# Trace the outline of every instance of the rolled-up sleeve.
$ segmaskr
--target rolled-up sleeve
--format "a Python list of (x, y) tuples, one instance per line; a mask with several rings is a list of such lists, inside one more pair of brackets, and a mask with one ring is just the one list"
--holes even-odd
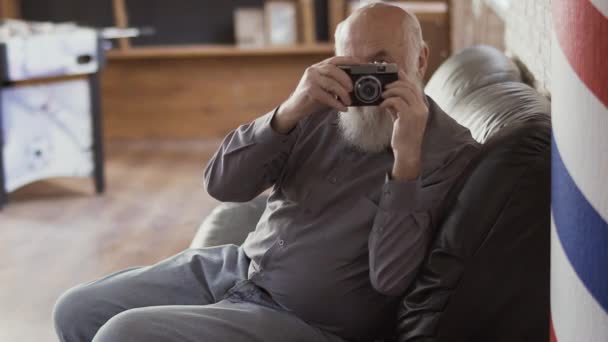
[(222, 201), (242, 202), (251, 200), (276, 182), (287, 162), (291, 150), (299, 134), (300, 128), (300, 123), (287, 134), (278, 133), (272, 128), (271, 123), (278, 109), (266, 114), (247, 124), (241, 126), (227, 135), (218, 149), (208, 163), (204, 172), (204, 183), (209, 194), (215, 198)]
[(378, 209), (369, 238), (370, 281), (376, 290), (386, 295), (401, 296), (414, 278), (419, 267), (426, 254), (432, 234), (442, 211), (445, 197), (478, 150), (478, 145), (467, 145), (441, 168), (435, 171), (423, 180), (419, 178), (415, 180), (402, 182), (388, 179), (383, 186)]

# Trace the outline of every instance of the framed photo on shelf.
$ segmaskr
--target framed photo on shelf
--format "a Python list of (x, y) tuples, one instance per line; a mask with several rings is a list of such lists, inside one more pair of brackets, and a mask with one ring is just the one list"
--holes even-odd
[(265, 43), (264, 12), (264, 8), (248, 7), (237, 7), (234, 12), (235, 38), (236, 44), (241, 47), (263, 47)]
[(264, 10), (266, 26), (266, 32), (267, 42), (271, 45), (295, 45), (298, 41), (298, 13), (297, 9), (298, 5), (297, 1), (281, 0), (273, 1), (275, 0), (265, 2)]

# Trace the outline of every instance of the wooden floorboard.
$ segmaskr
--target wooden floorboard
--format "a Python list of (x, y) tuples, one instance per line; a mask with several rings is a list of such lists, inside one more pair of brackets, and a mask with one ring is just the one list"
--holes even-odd
[(101, 196), (95, 195), (92, 181), (88, 179), (59, 179), (31, 184), (10, 195), (10, 202), (0, 213), (0, 322), (0, 341), (57, 341), (52, 326), (51, 313), (54, 302), (63, 291), (75, 285), (127, 267), (151, 264), (187, 248), (200, 222), (218, 203), (203, 190), (202, 173), (204, 165), (218, 145), (219, 141), (202, 142), (120, 142), (107, 145), (107, 192)]

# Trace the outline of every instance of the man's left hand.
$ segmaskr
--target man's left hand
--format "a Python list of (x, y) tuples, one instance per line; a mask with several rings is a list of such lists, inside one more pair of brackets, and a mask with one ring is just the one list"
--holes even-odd
[(395, 160), (392, 172), (392, 177), (397, 180), (403, 181), (414, 180), (419, 176), (421, 167), (421, 152), (422, 142), (428, 118), (428, 107), (424, 97), (423, 91), (418, 83), (408, 77), (403, 70), (399, 70), (399, 80), (387, 85), (382, 97), (386, 99), (381, 103), (380, 108), (389, 111), (393, 118), (393, 130), (391, 144), (393, 151)]

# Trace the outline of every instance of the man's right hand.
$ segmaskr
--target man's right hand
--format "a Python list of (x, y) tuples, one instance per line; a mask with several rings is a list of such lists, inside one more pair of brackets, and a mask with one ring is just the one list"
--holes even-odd
[(287, 133), (303, 118), (313, 113), (326, 109), (335, 109), (339, 111), (345, 112), (351, 103), (349, 92), (352, 92), (353, 84), (348, 74), (341, 69), (336, 65), (349, 64), (358, 64), (363, 62), (355, 57), (335, 56), (313, 65), (307, 68), (298, 85), (295, 90), (285, 102), (281, 105), (272, 122), (273, 129), (280, 133)]

